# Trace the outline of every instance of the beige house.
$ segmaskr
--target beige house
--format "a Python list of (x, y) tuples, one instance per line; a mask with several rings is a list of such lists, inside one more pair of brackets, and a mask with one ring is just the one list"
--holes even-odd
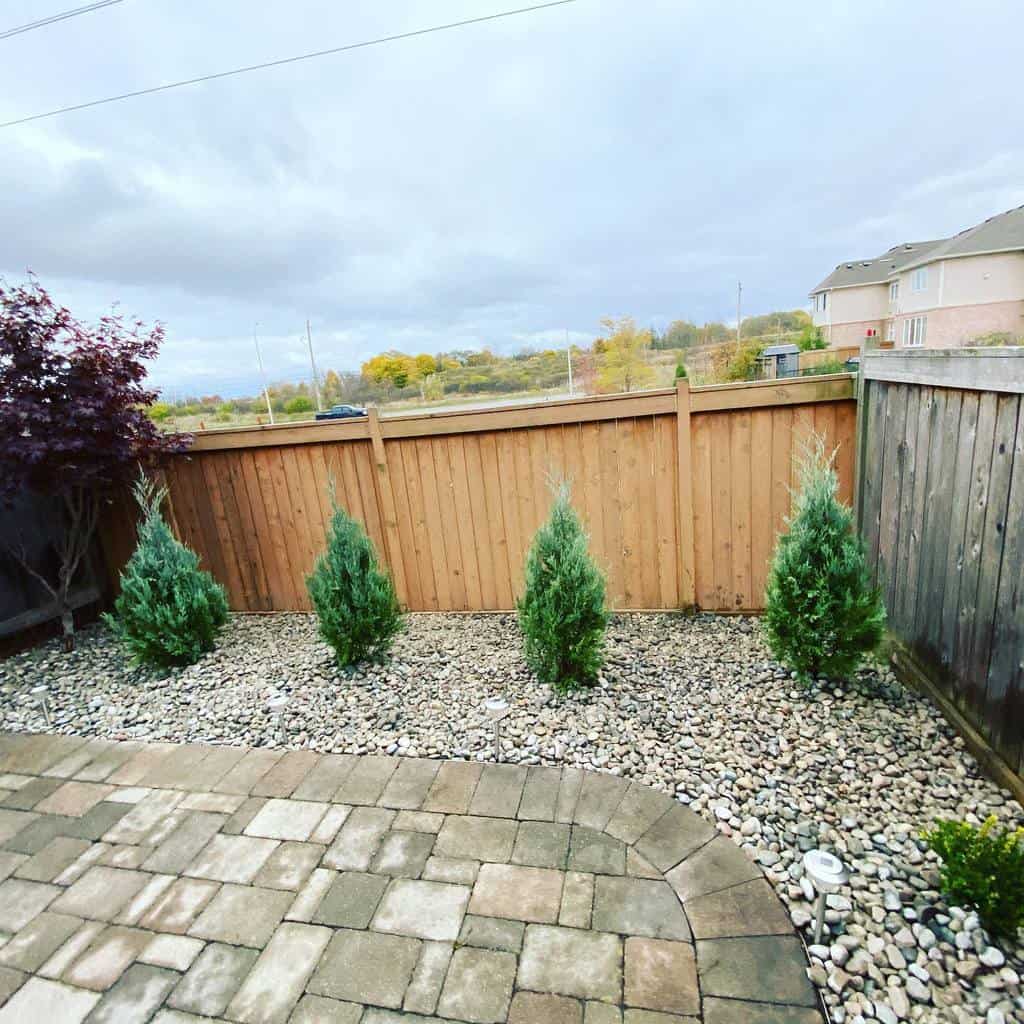
[(966, 345), (993, 333), (1008, 334), (1015, 340), (1024, 338), (1024, 206), (1002, 213), (947, 239), (901, 244), (872, 259), (842, 263), (810, 293), (814, 325), (820, 327), (830, 346), (858, 345), (865, 339), (891, 342), (897, 346), (944, 348)]

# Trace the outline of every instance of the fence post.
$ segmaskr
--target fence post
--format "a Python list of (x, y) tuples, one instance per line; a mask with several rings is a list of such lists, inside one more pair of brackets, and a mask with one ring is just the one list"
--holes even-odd
[(856, 528), (863, 536), (862, 501), (865, 449), (868, 439), (868, 411), (869, 389), (866, 382), (865, 367), (866, 341), (861, 343), (856, 388), (856, 409), (854, 483), (853, 508)]
[(386, 549), (384, 553), (391, 570), (397, 593), (402, 604), (407, 604), (408, 598), (405, 571), (398, 528), (398, 515), (393, 485), (390, 476), (382, 433), (378, 407), (372, 406), (367, 409), (368, 426), (376, 469), (374, 491), (383, 528)]
[(691, 441), (691, 399), (689, 381), (681, 378), (677, 381), (676, 404), (677, 430), (677, 458), (678, 526), (680, 570), (680, 604), (684, 609), (693, 610), (696, 604), (695, 575), (694, 522)]

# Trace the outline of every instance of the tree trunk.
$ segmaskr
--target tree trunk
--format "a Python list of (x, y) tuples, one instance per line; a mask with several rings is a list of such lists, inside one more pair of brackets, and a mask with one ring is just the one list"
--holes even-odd
[(62, 643), (62, 652), (69, 653), (74, 650), (75, 640), (75, 628), (73, 611), (69, 604), (66, 603), (66, 595), (65, 602), (61, 610), (61, 623), (63, 632)]

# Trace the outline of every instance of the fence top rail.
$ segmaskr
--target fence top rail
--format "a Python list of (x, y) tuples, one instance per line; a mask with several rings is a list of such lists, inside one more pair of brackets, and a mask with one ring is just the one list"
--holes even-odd
[[(676, 412), (677, 388), (655, 390), (472, 409), (379, 416), (379, 437), (384, 440), (531, 427), (658, 415), (670, 415)], [(691, 412), (697, 413), (849, 399), (854, 397), (854, 374), (842, 373), (799, 378), (700, 386), (691, 389)], [(355, 440), (374, 440), (374, 429), (368, 416), (344, 420), (249, 426), (209, 430), (195, 433), (191, 452)]]
[(862, 361), (862, 371), (866, 380), (875, 380), (883, 382), (916, 384), (968, 390), (985, 390), (1017, 394), (1024, 394), (1024, 346), (1007, 346), (935, 350), (866, 352)]

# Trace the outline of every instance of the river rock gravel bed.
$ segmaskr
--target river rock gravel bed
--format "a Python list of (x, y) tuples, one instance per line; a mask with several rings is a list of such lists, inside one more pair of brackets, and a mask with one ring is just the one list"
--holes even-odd
[[(885, 667), (865, 671), (849, 685), (801, 688), (769, 658), (756, 620), (732, 616), (616, 615), (610, 628), (605, 671), (597, 688), (563, 700), (532, 678), (523, 662), (513, 616), (413, 615), (387, 663), (340, 674), (308, 615), (233, 616), (216, 650), (195, 665), (163, 676), (129, 666), (103, 627), (87, 629), (70, 657), (51, 644), (0, 662), (0, 730), (40, 731), (48, 727), (29, 688), (46, 684), (53, 731), (119, 739), (190, 741), (267, 746), (280, 745), (282, 733), (266, 707), (269, 697), (286, 694), (285, 742), (322, 751), (490, 759), (494, 737), (481, 706), (487, 696), (504, 693), (513, 708), (503, 724), (503, 758), (525, 764), (567, 763), (633, 777), (677, 796), (741, 845), (763, 867), (808, 943), (812, 976), (834, 1021), (1024, 1022), (1024, 945), (987, 936), (973, 913), (945, 904), (938, 891), (937, 861), (920, 840), (920, 831), (942, 816), (980, 822), (991, 813), (1010, 825), (1024, 822), (1018, 803), (981, 773), (963, 743), (929, 701), (902, 687)], [(814, 945), (812, 892), (800, 866), (803, 852), (818, 845), (837, 853), (852, 871), (850, 883), (828, 899), (827, 935)]]

